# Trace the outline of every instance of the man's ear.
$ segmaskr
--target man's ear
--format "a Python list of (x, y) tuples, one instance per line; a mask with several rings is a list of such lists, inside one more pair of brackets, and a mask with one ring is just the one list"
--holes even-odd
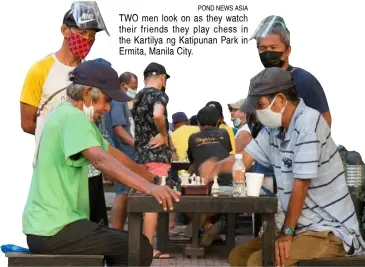
[(70, 30), (68, 26), (64, 24), (62, 24), (61, 28), (61, 32), (64, 38), (67, 38), (70, 34)]
[(86, 101), (90, 100), (91, 98), (91, 94), (92, 86), (91, 88), (90, 86), (86, 88), (83, 93), (83, 100)]
[(277, 99), (283, 103), (287, 100), (287, 99), (286, 95), (282, 93), (278, 93), (276, 97)]
[(284, 53), (285, 55), (285, 59), (287, 59), (291, 53), (291, 46), (290, 46), (288, 47), (287, 47), (286, 51)]

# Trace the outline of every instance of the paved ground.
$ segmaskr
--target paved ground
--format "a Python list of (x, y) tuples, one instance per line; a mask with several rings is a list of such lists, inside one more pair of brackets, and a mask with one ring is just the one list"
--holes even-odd
[[(227, 257), (218, 257), (210, 255), (203, 258), (195, 259), (191, 259), (182, 255), (171, 255), (177, 258), (171, 259), (164, 259), (154, 260), (152, 266), (229, 266)], [(105, 195), (107, 207), (111, 207), (115, 194), (110, 192), (106, 192)], [(251, 238), (251, 236), (237, 236), (236, 240), (236, 244), (241, 244), (239, 243), (245, 242)], [(109, 224), (110, 222), (110, 211), (108, 211)], [(155, 247), (156, 240), (155, 238), (153, 244)], [(127, 225), (126, 228), (127, 230)]]

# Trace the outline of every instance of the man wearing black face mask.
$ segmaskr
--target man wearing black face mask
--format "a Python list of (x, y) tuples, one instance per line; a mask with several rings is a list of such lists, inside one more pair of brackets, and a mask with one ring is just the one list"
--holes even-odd
[(254, 33), (251, 39), (256, 39), (258, 49), (261, 62), (265, 68), (278, 67), (291, 72), (296, 85), (297, 95), (302, 98), (306, 105), (319, 111), (330, 127), (331, 127), (331, 116), (326, 96), (322, 87), (318, 81), (312, 74), (301, 68), (293, 67), (289, 64), (289, 56), (291, 52), (290, 39), (290, 33), (286, 26), (283, 18), (273, 15), (264, 19)]

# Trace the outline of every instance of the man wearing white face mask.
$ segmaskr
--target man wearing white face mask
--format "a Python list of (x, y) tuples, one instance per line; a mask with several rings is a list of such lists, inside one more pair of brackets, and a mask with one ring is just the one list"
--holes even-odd
[[(277, 185), (278, 195), (285, 217), (275, 243), (275, 266), (292, 266), (301, 260), (330, 257), (339, 257), (360, 253), (365, 247), (365, 243), (361, 236), (354, 206), (346, 182), (342, 161), (335, 143), (332, 138), (329, 125), (320, 113), (316, 110), (306, 106), (303, 100), (297, 96), (291, 73), (276, 67), (265, 69), (251, 79), (249, 94), (241, 108), (243, 112), (256, 111), (257, 117), (266, 127), (247, 146), (242, 154), (246, 170), (250, 170), (253, 161), (257, 161), (266, 167), (273, 166)], [(229, 261), (232, 266), (261, 266), (261, 243), (260, 238), (256, 238), (244, 244), (239, 246), (231, 251)], [(231, 173), (235, 159), (231, 157), (217, 163), (213, 159), (205, 162), (201, 167), (201, 175), (209, 180), (217, 173)]]
[[(116, 148), (128, 156), (132, 160), (134, 161), (134, 122), (128, 104), (114, 101), (112, 100), (110, 112), (106, 112), (104, 116), (105, 124), (107, 131), (111, 137)], [(113, 228), (123, 230), (127, 214), (127, 198), (130, 191), (130, 188), (115, 181), (115, 190), (116, 196), (113, 203), (112, 210), (112, 218), (111, 223)], [(133, 99), (127, 103), (130, 103), (134, 99), (138, 85), (138, 79), (135, 74), (128, 72), (124, 72), (119, 76), (120, 85), (120, 89), (126, 92), (127, 95)]]

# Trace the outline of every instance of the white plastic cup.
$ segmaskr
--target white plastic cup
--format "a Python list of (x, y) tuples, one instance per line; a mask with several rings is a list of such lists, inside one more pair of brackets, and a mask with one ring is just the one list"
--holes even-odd
[(264, 174), (256, 173), (247, 173), (245, 174), (246, 178), (246, 188), (247, 196), (252, 196), (256, 197), (260, 195), (260, 190), (263, 182), (264, 176)]

